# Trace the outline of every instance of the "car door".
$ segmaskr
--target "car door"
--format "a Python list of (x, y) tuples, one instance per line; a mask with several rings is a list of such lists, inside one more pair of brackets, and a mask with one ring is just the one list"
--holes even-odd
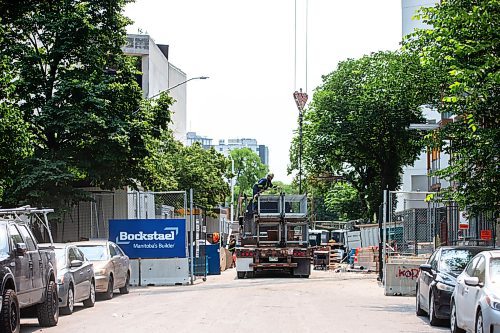
[(11, 243), (12, 252), (14, 257), (14, 265), (16, 289), (18, 299), (20, 307), (23, 307), (31, 304), (31, 300), (30, 300), (32, 288), (32, 271), (30, 263), (30, 256), (26, 253), (23, 255), (18, 255), (16, 251), (16, 244), (24, 244), (24, 241), (16, 225), (10, 224), (8, 227)]
[(74, 247), (68, 247), (68, 261), (70, 266), (69, 271), (73, 278), (74, 288), (74, 298), (77, 299), (79, 298), (83, 291), (82, 285), (84, 277), (83, 275), (83, 271), (81, 269), (82, 266), (76, 267), (72, 267), (71, 264), (74, 261), (79, 260), (76, 252)]
[(108, 245), (110, 253), (111, 260), (113, 264), (115, 273), (115, 286), (119, 287), (123, 286), (124, 282), (123, 266), (123, 262), (119, 253), (115, 245), (111, 243), (108, 243)]
[[(463, 316), (466, 326), (466, 327), (471, 329), (475, 327), (476, 311), (475, 312), (477, 301), (480, 296), (481, 286), (468, 286), (464, 284), (464, 304), (468, 307), (464, 311)], [(477, 257), (478, 261), (473, 270), (472, 277), (478, 277), (480, 283), (484, 283), (485, 279), (486, 261), (485, 256), (481, 255)]]
[(430, 286), (436, 274), (437, 268), (437, 263), (439, 259), (440, 254), (441, 250), (437, 250), (431, 257), (428, 262), (429, 265), (431, 265), (431, 272), (421, 271), (421, 276), (419, 277), (420, 281), (420, 286), (419, 284), (420, 292), (420, 297), (421, 297), (420, 301), (424, 309), (428, 310), (429, 304), (429, 300)]
[(470, 277), (474, 273), (474, 269), (477, 264), (479, 260), (479, 256), (475, 256), (469, 263), (466, 267), (463, 273), (458, 276), (456, 285), (456, 289), (455, 293), (454, 300), (456, 307), (456, 312), (458, 325), (463, 328), (467, 328), (466, 317), (466, 313), (471, 311), (471, 305), (466, 303), (465, 298), (466, 294), (465, 291), (467, 286), (464, 281), (466, 277)]
[(75, 299), (82, 300), (87, 299), (90, 291), (90, 281), (89, 276), (90, 268), (90, 264), (85, 258), (82, 252), (76, 247), (72, 247), (75, 253), (77, 260), (82, 261), (82, 266), (79, 267), (78, 272), (79, 277), (80, 275), (79, 291), (77, 295), (75, 295)]
[(34, 238), (29, 230), (26, 225), (18, 225), (18, 229), (25, 242), (27, 249), (27, 254), (32, 265), (32, 274), (31, 278), (32, 282), (32, 296), (33, 302), (37, 302), (41, 301), (44, 296), (45, 289), (44, 284), (45, 279), (44, 274), (45, 273), (43, 261)]
[(126, 282), (127, 278), (128, 271), (129, 265), (129, 260), (128, 256), (126, 256), (122, 249), (117, 245), (116, 244), (112, 244), (115, 248), (115, 250), (120, 257), (121, 262), (121, 266), (122, 272), (124, 279), (124, 283)]

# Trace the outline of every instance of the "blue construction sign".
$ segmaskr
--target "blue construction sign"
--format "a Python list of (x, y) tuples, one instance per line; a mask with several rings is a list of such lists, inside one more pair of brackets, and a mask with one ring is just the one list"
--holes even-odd
[(109, 239), (119, 245), (130, 258), (186, 258), (186, 223), (185, 219), (128, 219), (126, 220), (109, 220)]

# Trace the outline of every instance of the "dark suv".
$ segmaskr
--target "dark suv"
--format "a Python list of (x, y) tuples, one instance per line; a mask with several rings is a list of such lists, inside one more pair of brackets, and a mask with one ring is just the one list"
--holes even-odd
[(57, 325), (59, 315), (56, 277), (55, 258), (54, 249), (40, 249), (29, 225), (14, 216), (0, 215), (0, 292), (2, 296), (0, 311), (0, 332), (20, 332), (20, 310), (28, 314), (35, 314), (41, 326), (53, 326)]

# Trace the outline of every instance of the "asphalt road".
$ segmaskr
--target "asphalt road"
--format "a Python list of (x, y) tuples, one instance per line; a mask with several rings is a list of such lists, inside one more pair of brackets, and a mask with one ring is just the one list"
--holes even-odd
[(360, 273), (334, 273), (330, 271), (314, 271), (309, 279), (292, 278), (284, 276), (237, 280), (234, 269), (225, 272), (219, 276), (209, 276), (206, 282), (199, 281), (193, 286), (132, 288), (129, 295), (116, 295), (111, 301), (97, 301), (95, 308), (88, 309), (78, 306), (72, 315), (60, 317), (59, 323), (56, 327), (40, 329), (34, 319), (22, 319), (21, 333), (38, 332), (69, 332), (73, 333), (84, 332), (176, 332), (228, 332), (237, 333), (256, 332), (260, 333), (273, 332), (385, 332), (444, 332), (450, 329), (429, 327), (427, 318), (415, 317), (413, 297), (388, 297), (383, 295), (383, 288), (379, 286), (375, 275)]

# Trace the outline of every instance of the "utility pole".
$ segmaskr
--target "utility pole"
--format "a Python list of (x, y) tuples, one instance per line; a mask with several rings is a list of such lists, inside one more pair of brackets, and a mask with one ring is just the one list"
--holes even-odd
[(299, 194), (303, 193), (302, 192), (302, 164), (303, 144), (303, 132), (302, 128), (303, 124), (303, 111), (308, 98), (307, 93), (302, 92), (302, 88), (298, 91), (295, 91), (293, 95), (299, 112), (299, 163), (298, 161), (299, 167)]

